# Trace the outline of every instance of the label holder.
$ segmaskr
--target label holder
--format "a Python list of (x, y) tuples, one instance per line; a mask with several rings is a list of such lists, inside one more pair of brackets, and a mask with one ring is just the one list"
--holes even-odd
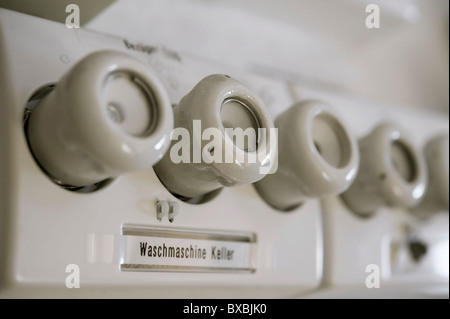
[(256, 246), (257, 238), (255, 233), (218, 231), (212, 230), (165, 228), (161, 227), (125, 224), (122, 228), (120, 242), (120, 270), (126, 272), (187, 272), (210, 273), (255, 273)]

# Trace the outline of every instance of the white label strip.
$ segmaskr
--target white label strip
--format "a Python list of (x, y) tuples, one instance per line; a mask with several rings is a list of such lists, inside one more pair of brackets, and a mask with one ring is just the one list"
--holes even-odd
[(122, 256), (120, 262), (121, 270), (126, 271), (167, 271), (200, 272), (233, 272), (237, 271), (250, 272), (254, 272), (254, 243), (250, 242), (243, 242), (228, 240), (218, 240), (200, 239), (182, 238), (177, 234), (176, 238), (167, 237), (163, 237), (159, 234), (153, 236), (143, 236), (125, 235), (121, 237)]

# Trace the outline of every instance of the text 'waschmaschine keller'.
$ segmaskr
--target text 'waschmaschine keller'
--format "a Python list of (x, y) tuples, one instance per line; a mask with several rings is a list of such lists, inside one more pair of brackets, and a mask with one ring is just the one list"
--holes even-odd
[(234, 250), (230, 249), (225, 246), (212, 246), (207, 249), (203, 247), (198, 247), (197, 245), (181, 246), (171, 246), (164, 243), (161, 245), (153, 245), (149, 243), (145, 242), (140, 242), (140, 256), (144, 257), (159, 258), (191, 259), (197, 259), (226, 260), (233, 260), (234, 256)]

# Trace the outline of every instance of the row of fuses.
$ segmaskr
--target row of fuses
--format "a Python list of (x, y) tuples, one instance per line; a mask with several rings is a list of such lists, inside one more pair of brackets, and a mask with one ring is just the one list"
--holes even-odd
[(280, 211), (289, 211), (297, 207), (306, 199), (341, 194), (344, 201), (355, 213), (369, 215), (381, 206), (417, 207), (420, 202), (423, 211), (449, 210), (448, 136), (439, 136), (429, 141), (424, 151), (417, 150), (405, 131), (389, 123), (381, 123), (367, 136), (358, 142), (352, 135), (333, 108), (319, 101), (308, 100), (297, 103), (273, 120), (269, 116), (261, 100), (244, 85), (226, 75), (216, 74), (205, 77), (176, 105), (172, 107), (164, 87), (152, 70), (131, 56), (115, 51), (102, 51), (88, 55), (76, 64), (55, 86), (37, 94), (28, 103), (27, 112), (26, 133), (31, 152), (41, 168), (56, 183), (72, 190), (91, 189), (127, 172), (146, 169), (153, 167), (159, 179), (172, 194), (187, 201), (201, 198), (226, 186), (252, 183), (263, 199), (271, 206)]

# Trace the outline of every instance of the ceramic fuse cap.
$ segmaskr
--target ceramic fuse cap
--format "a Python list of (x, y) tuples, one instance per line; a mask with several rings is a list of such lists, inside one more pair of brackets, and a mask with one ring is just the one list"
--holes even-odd
[[(261, 179), (270, 168), (275, 158), (276, 140), (272, 134), (273, 124), (260, 99), (241, 83), (236, 80), (225, 75), (214, 74), (204, 78), (186, 95), (174, 109), (175, 121), (175, 131), (180, 130), (186, 133), (187, 149), (181, 150), (176, 146), (183, 140), (179, 137), (175, 137), (172, 142), (171, 149), (154, 168), (159, 178), (169, 191), (178, 196), (189, 199), (201, 196), (225, 186), (229, 187), (242, 184), (252, 183)], [(255, 133), (253, 137), (243, 142), (233, 138), (226, 129), (250, 129)], [(176, 159), (182, 150), (185, 156), (188, 149), (186, 160)]]
[(361, 215), (371, 215), (379, 208), (383, 206), (392, 207), (410, 208), (416, 206), (422, 199), (426, 189), (428, 181), (425, 161), (421, 153), (417, 151), (407, 132), (392, 123), (383, 123), (378, 126), (366, 137), (359, 141), (361, 156), (361, 161), (359, 173), (355, 181), (342, 197), (351, 210)]
[(146, 169), (162, 158), (170, 143), (170, 133), (173, 126), (173, 114), (167, 94), (157, 78), (145, 64), (124, 53), (109, 51), (103, 51), (89, 54), (78, 63), (59, 81), (54, 89), (40, 100), (32, 112), (28, 122), (28, 140), (33, 154), (40, 166), (56, 181), (61, 184), (75, 186), (91, 185), (106, 179), (116, 177), (129, 171)]
[(426, 144), (424, 150), (428, 170), (429, 180), (429, 184), (424, 199), (414, 211), (418, 216), (426, 217), (431, 215), (440, 211), (449, 211), (449, 135), (439, 135), (429, 140)]
[(306, 199), (338, 194), (347, 189), (355, 177), (358, 169), (359, 161), (359, 154), (356, 140), (348, 131), (345, 124), (331, 107), (318, 101), (305, 101), (296, 104), (276, 118), (275, 125), (278, 130), (278, 170), (273, 174), (268, 175), (260, 181), (254, 184), (261, 197), (271, 206), (280, 210), (287, 211), (298, 206)]

